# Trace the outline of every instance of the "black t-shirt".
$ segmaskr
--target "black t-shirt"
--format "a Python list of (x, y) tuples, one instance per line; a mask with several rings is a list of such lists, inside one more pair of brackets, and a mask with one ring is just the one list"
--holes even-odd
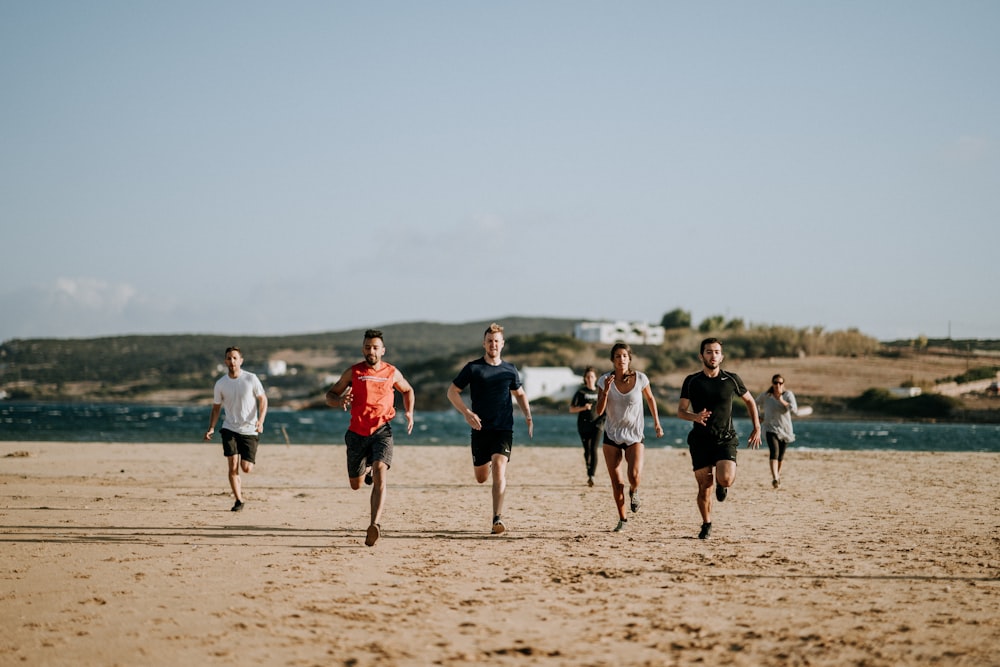
[(521, 387), (520, 376), (514, 365), (505, 361), (496, 366), (489, 365), (483, 357), (466, 364), (453, 382), (458, 388), (464, 390), (466, 386), (470, 386), (471, 402), (471, 410), (479, 416), (484, 431), (506, 431), (513, 430), (513, 409), (511, 393)]
[(704, 372), (698, 372), (686, 377), (683, 383), (680, 397), (689, 399), (691, 405), (690, 410), (697, 413), (706, 408), (712, 413), (705, 426), (694, 422), (687, 441), (691, 444), (703, 443), (710, 444), (722, 444), (737, 438), (732, 419), (732, 406), (734, 398), (743, 396), (747, 390), (741, 378), (734, 373), (722, 371), (715, 378), (707, 376)]
[(588, 389), (584, 384), (576, 393), (571, 402), (571, 406), (576, 407), (580, 407), (590, 403), (592, 408), (577, 413), (577, 427), (579, 432), (590, 432), (600, 427), (604, 422), (606, 415), (604, 414), (598, 416), (596, 410), (598, 395), (598, 389)]

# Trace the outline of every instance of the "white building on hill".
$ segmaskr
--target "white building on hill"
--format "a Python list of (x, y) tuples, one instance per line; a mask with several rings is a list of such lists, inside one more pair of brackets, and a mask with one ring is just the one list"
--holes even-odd
[(523, 367), (520, 371), (522, 385), (529, 401), (542, 397), (546, 397), (556, 400), (570, 400), (582, 383), (582, 377), (574, 373), (570, 367)]
[(611, 344), (618, 342), (641, 345), (662, 345), (665, 339), (665, 330), (662, 326), (652, 325), (646, 322), (632, 322), (622, 321), (606, 322), (581, 322), (576, 324), (574, 328), (574, 337), (581, 341)]

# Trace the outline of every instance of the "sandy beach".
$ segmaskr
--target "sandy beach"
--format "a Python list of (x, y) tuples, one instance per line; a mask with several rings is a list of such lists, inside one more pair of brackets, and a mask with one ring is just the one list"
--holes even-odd
[(509, 470), (505, 536), (490, 536), (490, 486), (474, 484), (468, 447), (396, 447), (381, 541), (365, 548), (369, 492), (347, 487), (343, 446), (262, 445), (256, 470), (244, 479), (246, 511), (233, 514), (220, 444), (96, 444), (0, 442), (0, 582), (0, 665), (738, 665), (1000, 665), (1000, 487), (995, 480), (1000, 454), (790, 451), (781, 489), (772, 490), (765, 451), (741, 451), (738, 479), (726, 502), (714, 506), (712, 539), (696, 540), (700, 524), (687, 451), (654, 447), (647, 450), (641, 508), (623, 533), (610, 532), (617, 521), (605, 470), (599, 470), (598, 486), (587, 488), (580, 449), (515, 446)]

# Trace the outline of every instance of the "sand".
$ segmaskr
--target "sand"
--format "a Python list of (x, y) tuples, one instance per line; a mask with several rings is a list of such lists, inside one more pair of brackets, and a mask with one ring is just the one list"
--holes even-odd
[(742, 452), (737, 480), (726, 502), (714, 506), (712, 539), (696, 540), (700, 524), (687, 452), (679, 449), (649, 448), (642, 488), (643, 505), (623, 534), (610, 532), (617, 521), (605, 470), (599, 470), (598, 486), (587, 488), (579, 449), (516, 446), (509, 469), (506, 536), (490, 536), (490, 486), (474, 484), (468, 447), (396, 447), (381, 541), (365, 548), (369, 491), (348, 489), (343, 446), (262, 445), (256, 470), (244, 479), (246, 510), (233, 514), (220, 444), (93, 444), (0, 442), (0, 665), (866, 665), (1000, 665), (1000, 487), (995, 479), (999, 454), (791, 451), (780, 490), (771, 488), (766, 451)]

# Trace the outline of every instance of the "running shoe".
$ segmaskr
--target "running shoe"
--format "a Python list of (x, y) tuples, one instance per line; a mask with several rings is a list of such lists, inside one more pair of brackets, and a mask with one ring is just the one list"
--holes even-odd
[(244, 507), (244, 503), (242, 501), (238, 500), (237, 500), (231, 509), (232, 512), (238, 512), (242, 511)]
[(368, 527), (366, 535), (365, 545), (369, 547), (373, 546), (380, 536), (380, 524), (372, 524)]
[(627, 519), (620, 519), (616, 526), (613, 530), (613, 532), (620, 532), (624, 531), (627, 526)]
[(588, 487), (593, 487), (594, 485), (594, 480), (593, 476), (589, 476), (587, 482)]
[(629, 494), (630, 498), (631, 510), (634, 514), (639, 510), (641, 502), (637, 488), (636, 490), (630, 490)]
[(725, 501), (727, 496), (728, 488), (717, 484), (716, 488), (716, 492), (715, 494), (718, 501), (721, 502)]
[(506, 529), (505, 525), (501, 519), (500, 515), (495, 515), (492, 526), (492, 534), (497, 535), (504, 533)]
[(364, 483), (367, 485), (373, 485), (373, 479), (371, 470), (369, 469), (366, 473), (364, 479)]
[(703, 523), (698, 538), (701, 539), (707, 539), (711, 535), (712, 525), (709, 521), (708, 523)]
[(780, 484), (780, 480), (776, 479), (775, 478), (772, 482), (772, 485), (774, 489), (775, 489), (779, 488)]

